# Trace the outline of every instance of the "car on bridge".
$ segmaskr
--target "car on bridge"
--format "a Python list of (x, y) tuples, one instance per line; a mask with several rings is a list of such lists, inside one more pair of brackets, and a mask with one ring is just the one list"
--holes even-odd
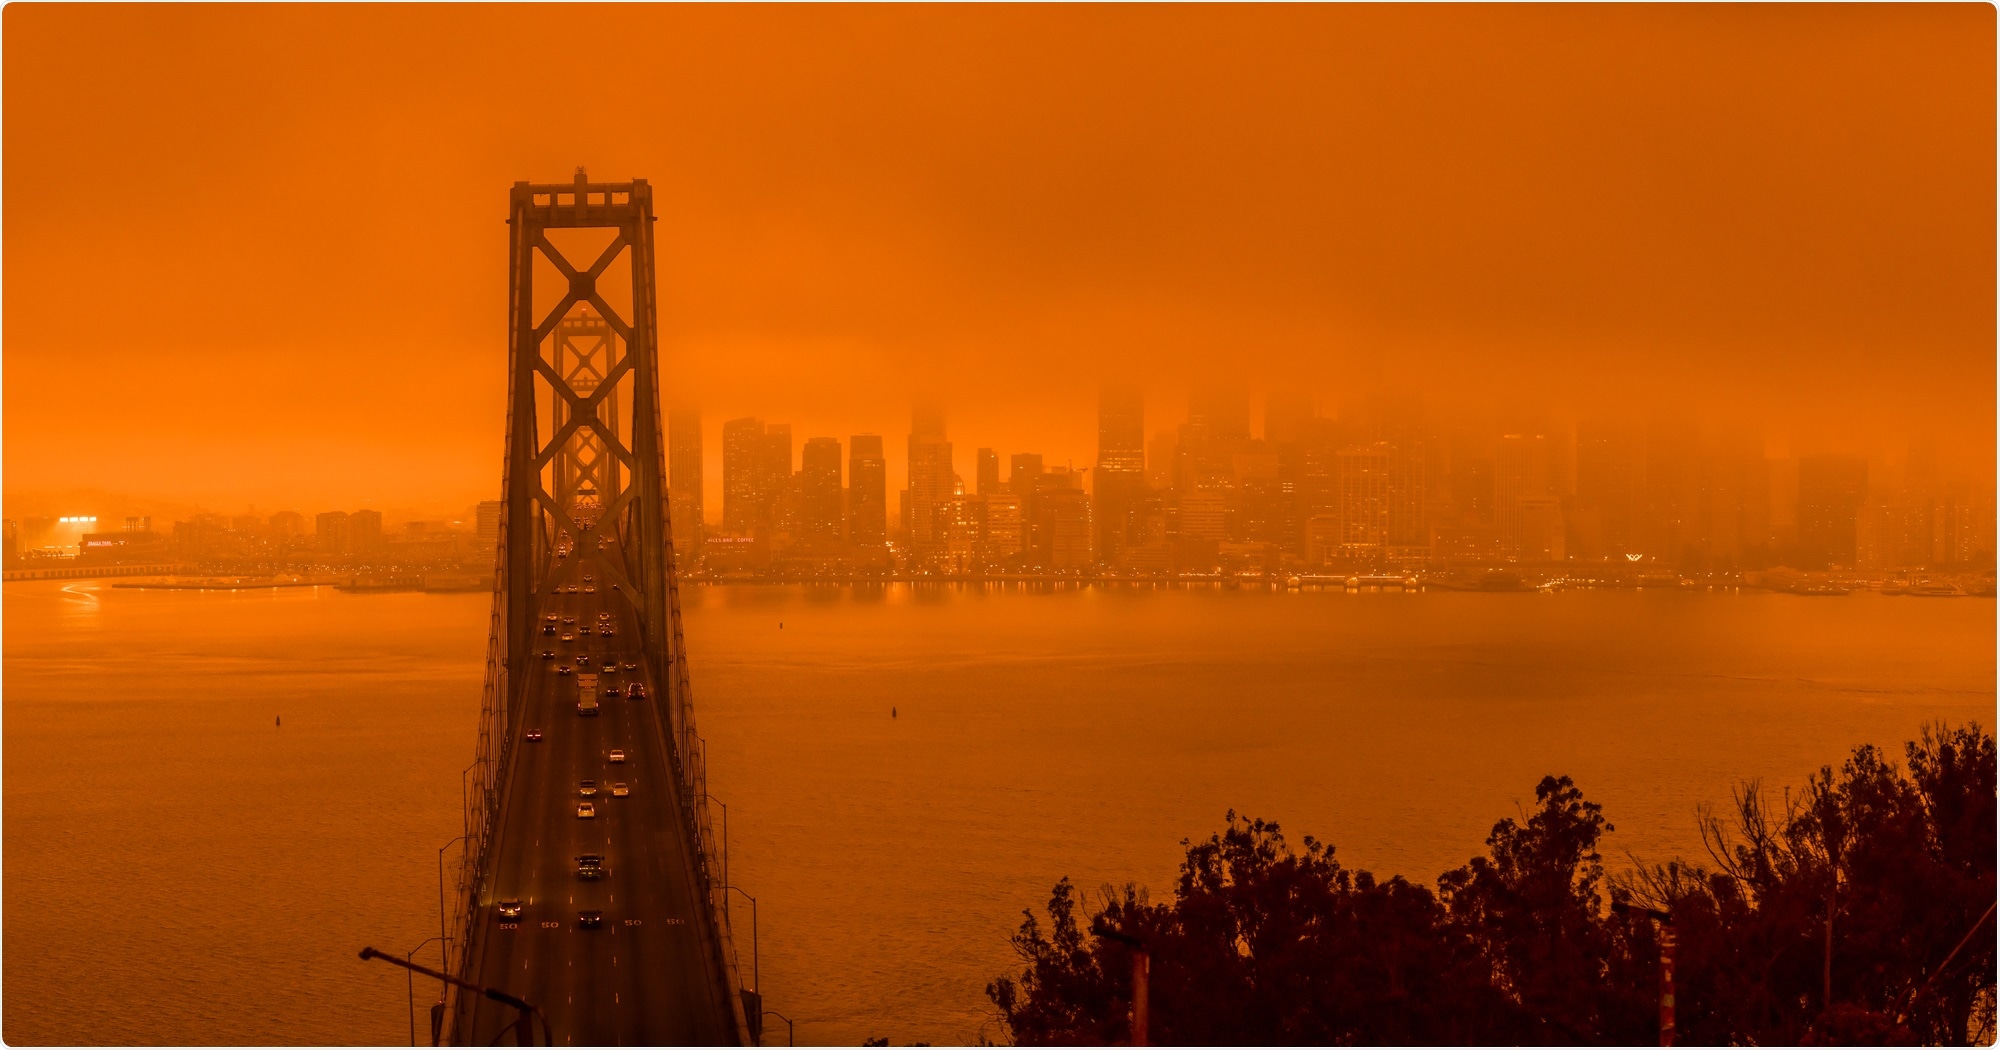
[(626, 760), (626, 752), (622, 749), (611, 749), (608, 754), (608, 762), (615, 764), (623, 764)]
[(575, 641), (576, 637), (573, 633), (566, 632), (561, 635), (560, 640), (565, 643), (569, 643)]
[(645, 699), (646, 692), (642, 682), (632, 682), (628, 688), (628, 696), (632, 699)]
[(524, 738), (529, 742), (539, 742), (543, 740), (543, 734), (542, 730), (535, 728), (530, 728), (524, 732)]
[(592, 880), (604, 878), (606, 874), (604, 866), (604, 856), (596, 854), (584, 854), (576, 858), (578, 876), (583, 879)]
[(522, 901), (516, 897), (499, 900), (497, 909), (500, 919), (519, 919), (523, 913), (524, 909)]
[(594, 804), (590, 802), (586, 801), (578, 804), (576, 812), (576, 816), (580, 819), (594, 819), (596, 814)]
[(624, 782), (614, 782), (611, 787), (611, 797), (628, 797), (630, 793), (629, 785)]
[(553, 635), (557, 633), (557, 625), (551, 621), (543, 624), (542, 634), (547, 635)]
[(597, 909), (579, 911), (578, 924), (579, 928), (594, 929), (600, 927), (602, 923), (602, 912)]
[(576, 624), (576, 617), (572, 616), (567, 616), (562, 618), (562, 623), (567, 624)]
[(572, 673), (571, 667), (566, 662), (558, 665), (556, 669), (558, 674), (566, 676)]
[(547, 660), (553, 660), (557, 654), (551, 650), (544, 650), (541, 655), (542, 659)]
[(596, 588), (590, 584), (583, 587), (583, 592), (587, 594), (592, 594), (596, 593)]
[(603, 689), (603, 695), (607, 698), (618, 698), (621, 694), (621, 689), (616, 683), (607, 685)]
[(587, 798), (592, 797), (598, 794), (597, 782), (593, 779), (585, 779), (580, 782), (578, 791), (579, 795)]

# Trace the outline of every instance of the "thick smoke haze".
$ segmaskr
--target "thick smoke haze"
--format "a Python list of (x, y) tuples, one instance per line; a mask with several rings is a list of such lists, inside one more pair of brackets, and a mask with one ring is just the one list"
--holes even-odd
[(504, 393), (507, 186), (518, 180), (649, 178), (657, 189), (665, 397), (706, 414), (711, 516), (720, 508), (720, 423), (741, 414), (792, 424), (796, 437), (884, 433), (897, 486), (912, 399), (942, 402), (963, 475), (977, 445), (1090, 463), (1099, 384), (1131, 381), (1148, 391), (1149, 432), (1184, 419), (1187, 389), (1218, 380), (1317, 392), (1324, 413), (1372, 396), (1491, 419), (1663, 414), (1761, 430), (1774, 449), (1899, 454), (1911, 434), (1929, 435), (1958, 470), (1989, 470), (1994, 440), (1995, 249), (1994, 12), (1990, 6), (688, 8), (12, 6), (5, 9), (5, 464), (8, 502), (22, 511), (82, 488), (224, 509), (371, 505), (454, 512), (498, 492)]

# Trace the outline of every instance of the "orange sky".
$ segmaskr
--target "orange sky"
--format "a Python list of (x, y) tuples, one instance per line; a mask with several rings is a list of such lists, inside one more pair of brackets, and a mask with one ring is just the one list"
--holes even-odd
[(975, 444), (1089, 461), (1096, 384), (1127, 376), (1148, 387), (1155, 427), (1180, 419), (1187, 385), (1215, 372), (1319, 390), (1328, 405), (1379, 384), (1440, 405), (1656, 408), (1751, 420), (1799, 447), (1895, 448), (1918, 425), (1980, 464), (1993, 449), (1995, 308), (1994, 13), (1992, 6), (1057, 7), (12, 6), (4, 8), (4, 465), (11, 508), (72, 487), (196, 502), (218, 510), (346, 507), (454, 511), (497, 492), (503, 404), (506, 188), (517, 179), (648, 178), (657, 186), (666, 396), (705, 408), (714, 462), (722, 420), (745, 413), (793, 423), (796, 437), (882, 431), (899, 447), (913, 394), (940, 396), (966, 474)]

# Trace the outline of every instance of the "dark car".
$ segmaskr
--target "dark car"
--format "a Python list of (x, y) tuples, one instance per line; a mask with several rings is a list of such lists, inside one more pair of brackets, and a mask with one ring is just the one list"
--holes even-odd
[(641, 699), (645, 698), (646, 694), (643, 683), (638, 682), (634, 682), (629, 685), (627, 692), (630, 698), (635, 699)]
[(602, 926), (602, 912), (597, 909), (579, 911), (578, 925), (580, 928), (593, 929)]
[(543, 625), (542, 633), (546, 635), (555, 635), (557, 631), (556, 623), (550, 622)]
[(539, 729), (532, 728), (525, 731), (524, 736), (525, 740), (532, 742), (539, 742), (543, 740), (543, 732)]
[(542, 652), (541, 657), (546, 660), (553, 660), (556, 655), (554, 651), (546, 650)]
[(614, 683), (603, 687), (603, 695), (607, 698), (616, 698), (622, 695), (621, 687)]
[(557, 673), (560, 675), (568, 675), (572, 673), (571, 667), (567, 664), (562, 664), (557, 667)]
[(498, 914), (503, 919), (519, 919), (523, 913), (523, 903), (518, 899), (514, 898), (502, 899), (498, 904)]
[(591, 854), (584, 854), (576, 858), (578, 877), (588, 880), (602, 879), (605, 875), (603, 855)]

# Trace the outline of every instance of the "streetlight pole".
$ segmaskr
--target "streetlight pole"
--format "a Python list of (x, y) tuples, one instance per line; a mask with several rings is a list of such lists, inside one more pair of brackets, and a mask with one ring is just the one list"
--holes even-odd
[[(407, 1012), (409, 1020), (409, 1032), (410, 1046), (416, 1046), (414, 1039), (414, 992), (413, 988), (414, 970), (406, 969), (406, 981), (408, 1000)], [(406, 953), (406, 962), (413, 962), (414, 954), (433, 941), (440, 938), (429, 938)]]
[(727, 826), (728, 822), (727, 811), (727, 805), (708, 793), (704, 792), (701, 797), (721, 807), (723, 818), (722, 866), (725, 887), (730, 885), (728, 873), (728, 859), (729, 855)]
[(1141, 939), (1113, 930), (1100, 919), (1092, 924), (1092, 933), (1096, 936), (1124, 944), (1132, 949), (1133, 957), (1131, 1024), (1130, 1046), (1147, 1046), (1149, 1022), (1150, 953)]
[(795, 1041), (793, 1023), (788, 1017), (776, 1011), (770, 1010), (762, 1010), (762, 1016), (775, 1016), (786, 1021), (788, 1028), (788, 1046), (795, 1046)]
[(734, 886), (725, 887), (743, 895), (750, 901), (753, 911), (753, 990), (759, 990), (761, 986), (759, 974), (759, 962), (757, 934), (757, 902), (755, 897)]
[(1659, 929), (1661, 970), (1660, 1014), (1660, 1047), (1670, 1047), (1675, 1045), (1674, 953), (1676, 942), (1671, 912), (1632, 905), (1622, 902), (1614, 902), (1611, 907), (1614, 912), (1622, 915), (1637, 916), (1653, 920)]
[[(450, 939), (448, 934), (445, 904), (443, 859), (445, 851), (455, 844), (466, 841), (470, 836), (468, 832), (451, 840), (438, 848), (439, 915), (440, 919), (440, 970), (449, 971), (449, 954)], [(446, 998), (442, 986), (440, 999)]]
[(396, 960), (392, 954), (383, 953), (371, 947), (364, 947), (358, 955), (364, 961), (376, 959), (439, 979), (447, 984), (456, 985), (513, 1008), (520, 1012), (514, 1027), (518, 1045), (533, 1045), (533, 1019), (539, 1019), (543, 1030), (544, 1040), (548, 1045), (553, 1045), (552, 1033), (544, 1013), (533, 1004), (499, 989), (481, 986), (407, 960)]

